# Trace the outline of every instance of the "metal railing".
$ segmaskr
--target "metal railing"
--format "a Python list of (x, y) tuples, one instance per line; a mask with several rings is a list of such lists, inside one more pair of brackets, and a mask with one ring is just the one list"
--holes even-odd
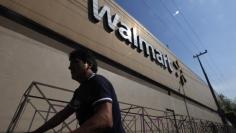
[[(210, 121), (197, 119), (195, 118), (177, 114), (175, 114), (174, 110), (168, 109), (164, 111), (132, 104), (121, 102), (119, 102), (121, 110), (123, 127), (124, 127), (127, 133), (218, 133), (224, 133), (229, 132), (229, 127), (226, 127), (219, 123), (212, 122)], [(11, 121), (7, 130), (8, 133), (19, 131), (28, 132), (35, 128), (40, 126), (45, 122), (52, 116), (67, 105), (74, 91), (66, 89), (42, 83), (36, 82), (32, 82), (21, 98), (19, 105)], [(56, 133), (69, 132), (78, 127), (79, 127), (78, 123), (74, 114), (61, 124), (55, 128), (50, 131)], [(60, 97), (60, 94), (63, 94), (63, 97)], [(68, 97), (67, 101), (65, 97)]]

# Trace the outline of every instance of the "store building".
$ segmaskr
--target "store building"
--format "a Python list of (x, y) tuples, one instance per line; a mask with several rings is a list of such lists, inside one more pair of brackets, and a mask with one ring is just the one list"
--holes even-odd
[[(207, 84), (203, 81), (185, 65), (167, 48), (143, 26), (112, 0), (43, 0), (39, 1), (25, 0), (21, 1), (17, 0), (2, 0), (0, 3), (0, 38), (1, 42), (0, 49), (0, 58), (1, 62), (0, 69), (0, 84), (1, 88), (0, 99), (0, 131), (6, 131), (20, 102), (20, 99), (29, 85), (34, 81), (69, 89), (73, 90), (79, 85), (70, 78), (68, 55), (69, 52), (76, 48), (83, 48), (88, 49), (94, 52), (98, 59), (99, 73), (106, 76), (112, 82), (118, 96), (119, 101), (144, 107), (148, 107), (165, 111), (171, 111), (177, 114), (186, 116), (218, 123), (222, 123), (217, 111), (217, 107)], [(48, 97), (52, 97), (68, 101), (73, 94), (56, 94), (48, 91)], [(22, 120), (21, 124), (30, 120), (32, 116), (26, 116)], [(21, 131), (26, 129), (20, 127), (14, 131)]]

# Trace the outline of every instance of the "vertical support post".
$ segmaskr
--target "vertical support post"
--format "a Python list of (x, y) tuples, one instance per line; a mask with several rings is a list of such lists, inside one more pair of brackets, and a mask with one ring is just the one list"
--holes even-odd
[(37, 112), (37, 110), (35, 110), (33, 117), (31, 121), (28, 129), (27, 132), (30, 132), (31, 128), (33, 124), (33, 122)]
[(51, 107), (49, 106), (46, 116), (45, 122), (47, 122), (50, 114)]
[(136, 127), (137, 129), (136, 125), (137, 119), (136, 120), (136, 115), (134, 116), (135, 118), (135, 133), (136, 133)]
[[(190, 128), (191, 132), (194, 132), (191, 121), (190, 113), (189, 112), (187, 103), (186, 98), (187, 97), (184, 97), (184, 101), (187, 113), (188, 118), (190, 123)], [(184, 88), (183, 89), (184, 96), (186, 96)]]
[(224, 125), (226, 125), (226, 121), (224, 115), (224, 113), (220, 107), (218, 102), (216, 98), (216, 96), (214, 92), (214, 90), (212, 86), (206, 73), (200, 60), (199, 56), (200, 56), (207, 53), (207, 51), (206, 49), (203, 53), (197, 54), (193, 56), (193, 58), (197, 58), (199, 62), (201, 68), (205, 77), (211, 92), (214, 100), (217, 106), (217, 111), (219, 115), (220, 116), (222, 121)]
[(176, 133), (180, 133), (179, 132), (178, 128), (175, 114), (174, 110), (169, 109), (165, 109), (168, 111), (173, 113), (174, 121), (174, 125), (176, 129)]
[(141, 113), (140, 116), (140, 121), (141, 133), (143, 133), (143, 124), (142, 121), (143, 123), (142, 115)]
[(19, 106), (18, 106), (16, 111), (10, 124), (9, 125), (9, 126), (6, 132), (9, 133), (15, 132), (14, 131), (14, 130), (17, 124), (21, 114), (23, 111), (26, 105), (29, 93), (31, 92), (32, 88), (35, 84), (33, 81), (28, 88), (24, 93), (24, 94), (21, 99), (20, 102)]
[(142, 116), (143, 124), (142, 122), (143, 126), (142, 124), (143, 128), (143, 133), (147, 132), (144, 130), (146, 130), (145, 127), (145, 122), (144, 118), (145, 120), (144, 115), (144, 108), (142, 106)]
[(166, 111), (165, 113), (166, 115), (166, 120), (167, 132), (169, 133), (169, 123), (170, 119), (168, 117), (167, 119), (168, 115)]

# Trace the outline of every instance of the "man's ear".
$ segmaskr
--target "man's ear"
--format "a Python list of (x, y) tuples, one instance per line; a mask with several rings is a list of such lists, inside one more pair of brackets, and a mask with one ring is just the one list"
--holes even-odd
[(85, 65), (85, 67), (87, 70), (92, 68), (92, 65), (86, 62)]

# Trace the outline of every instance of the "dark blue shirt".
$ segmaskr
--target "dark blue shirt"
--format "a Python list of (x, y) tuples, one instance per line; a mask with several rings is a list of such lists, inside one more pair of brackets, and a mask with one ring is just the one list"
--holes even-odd
[(124, 129), (123, 129), (121, 121), (121, 117), (119, 105), (114, 89), (111, 83), (104, 77), (100, 75), (95, 75), (88, 80), (83, 82), (79, 87), (79, 88), (75, 90), (73, 97), (69, 105), (75, 110), (77, 119), (78, 119), (80, 125), (81, 125), (92, 116), (94, 115), (95, 111), (95, 106), (99, 104), (101, 104), (105, 102), (109, 102), (112, 103), (113, 126), (113, 128), (112, 129), (108, 129), (105, 133), (124, 133)]

